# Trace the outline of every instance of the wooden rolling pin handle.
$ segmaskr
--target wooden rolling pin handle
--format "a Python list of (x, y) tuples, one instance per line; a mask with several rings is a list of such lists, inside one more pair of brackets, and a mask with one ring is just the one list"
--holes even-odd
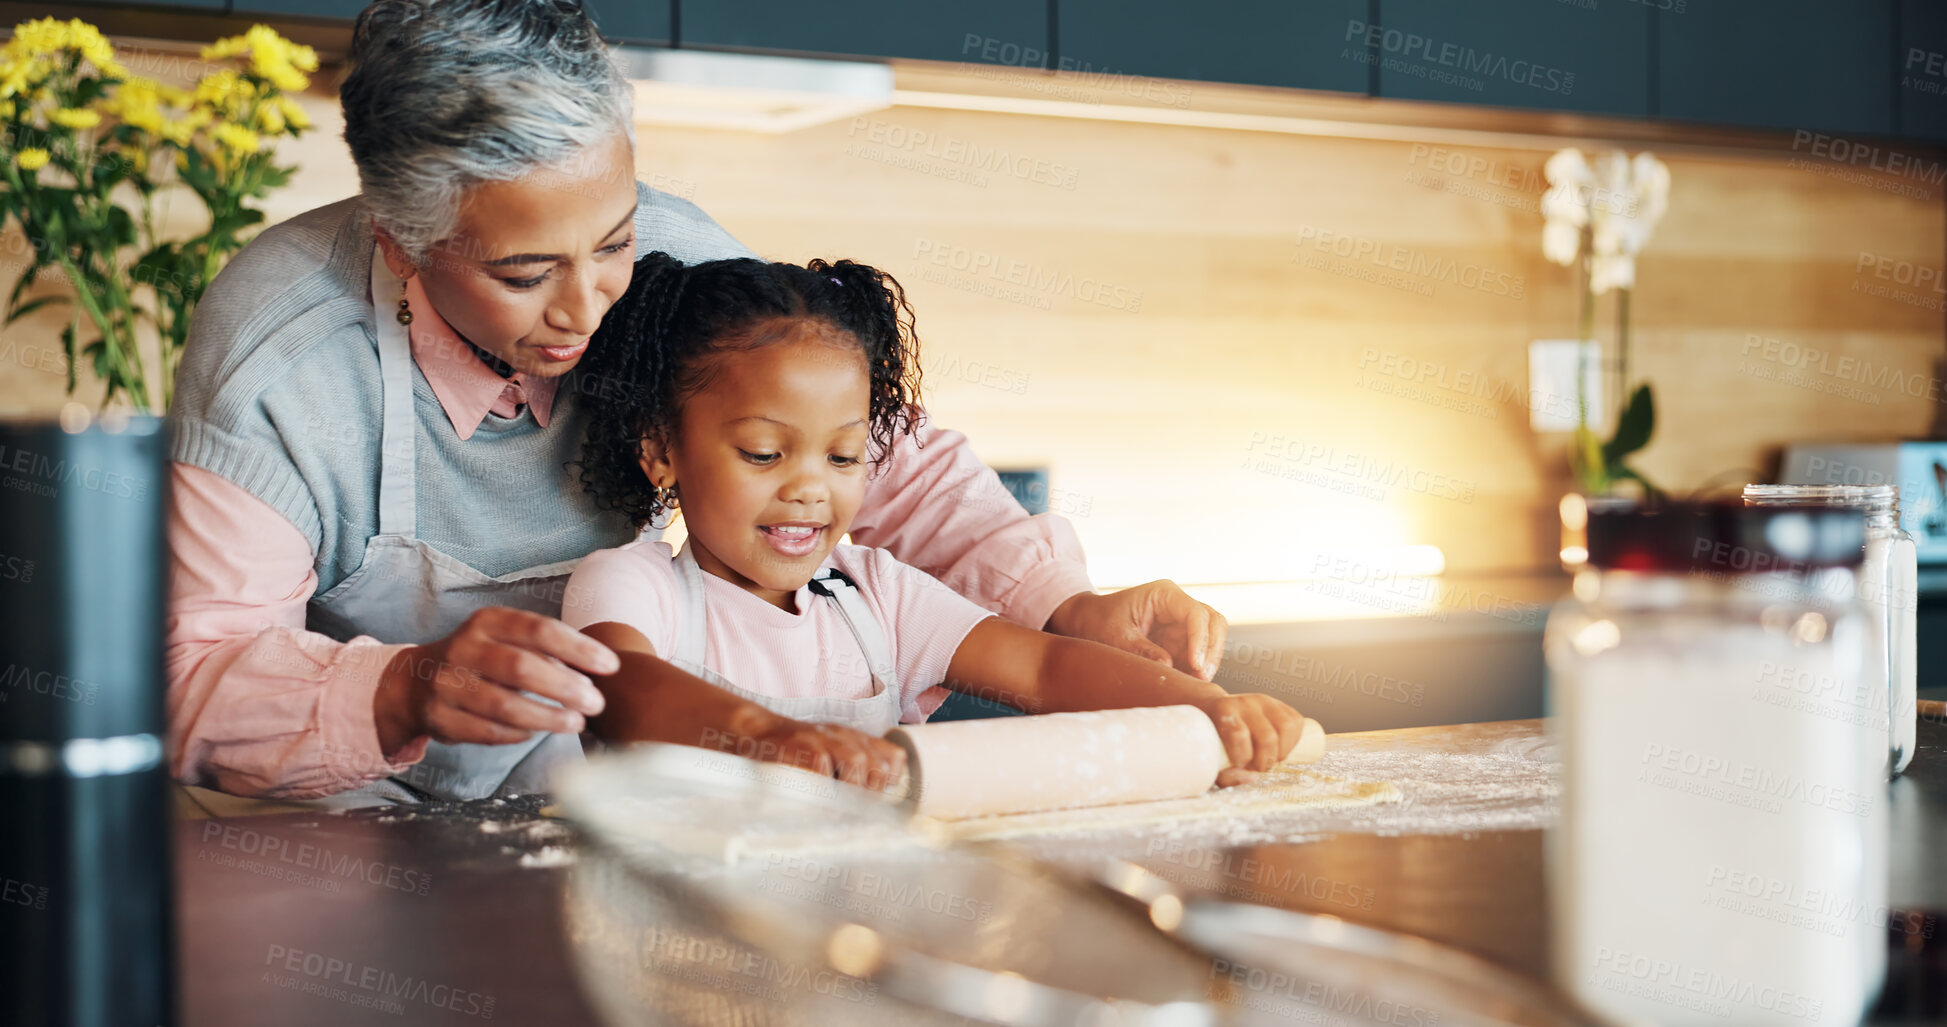
[(1325, 749), (1325, 733), (1322, 726), (1316, 721), (1306, 717), (1303, 727), (1300, 740), (1284, 762), (1291, 763), (1306, 764), (1315, 762), (1324, 756)]

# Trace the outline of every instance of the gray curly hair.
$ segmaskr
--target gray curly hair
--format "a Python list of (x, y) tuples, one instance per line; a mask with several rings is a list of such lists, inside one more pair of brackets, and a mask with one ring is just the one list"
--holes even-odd
[(453, 235), (465, 191), (481, 183), (511, 180), (565, 160), (623, 130), (633, 142), (631, 90), (579, 0), (374, 0), (357, 18), (351, 49), (352, 70), (340, 90), (348, 142), (368, 209), (416, 264), (433, 244)]

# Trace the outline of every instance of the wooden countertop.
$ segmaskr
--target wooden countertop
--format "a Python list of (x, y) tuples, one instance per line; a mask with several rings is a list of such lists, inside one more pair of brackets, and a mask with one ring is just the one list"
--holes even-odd
[[(537, 818), (538, 802), (516, 800), (322, 815), (298, 814), (179, 822), (176, 849), (185, 1023), (197, 1025), (592, 1023), (595, 1017), (579, 993), (560, 921), (560, 880), (573, 849), (562, 824)], [(1241, 899), (1340, 917), (1437, 939), (1539, 978), (1545, 962), (1541, 827), (1552, 814), (1552, 793), (1532, 787), (1533, 763), (1547, 758), (1538, 720), (1403, 729), (1334, 737), (1334, 759), (1395, 759), (1405, 803), (1340, 812), (1307, 821), (1308, 841), (1267, 843), (1041, 840), (1032, 845), (1044, 858), (1077, 859), (1112, 850), (1186, 885)], [(1947, 913), (1947, 720), (1947, 707), (1925, 704), (1919, 750), (1911, 770), (1891, 787), (1894, 831), (1891, 906)], [(1947, 943), (1929, 930), (1894, 948), (1887, 992), (1874, 1023), (1940, 1022), (1947, 1014)], [(1436, 755), (1498, 784), (1449, 788), (1413, 772), (1415, 756)]]

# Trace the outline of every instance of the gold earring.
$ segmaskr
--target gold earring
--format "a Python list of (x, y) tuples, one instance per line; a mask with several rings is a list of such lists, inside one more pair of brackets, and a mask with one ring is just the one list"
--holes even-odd
[(413, 320), (413, 315), (410, 309), (409, 302), (405, 295), (403, 284), (402, 293), (395, 316), (398, 322), (404, 326), (409, 326)]

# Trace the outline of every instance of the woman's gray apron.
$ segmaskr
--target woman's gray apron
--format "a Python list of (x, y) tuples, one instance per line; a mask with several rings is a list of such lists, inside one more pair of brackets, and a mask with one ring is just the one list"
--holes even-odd
[[(307, 627), (341, 640), (364, 634), (387, 643), (425, 644), (452, 634), (475, 610), (506, 605), (556, 618), (567, 578), (580, 560), (565, 560), (492, 577), (416, 538), (416, 455), (413, 365), (407, 329), (386, 311), (385, 298), (400, 294), (403, 285), (375, 251), (371, 275), (383, 401), (378, 534), (368, 539), (358, 570), (310, 603)], [(378, 801), (408, 802), (435, 799), (477, 799), (503, 792), (542, 791), (551, 766), (582, 757), (579, 736), (538, 732), (524, 742), (503, 745), (429, 743), (423, 760), (402, 774), (357, 791)]]

